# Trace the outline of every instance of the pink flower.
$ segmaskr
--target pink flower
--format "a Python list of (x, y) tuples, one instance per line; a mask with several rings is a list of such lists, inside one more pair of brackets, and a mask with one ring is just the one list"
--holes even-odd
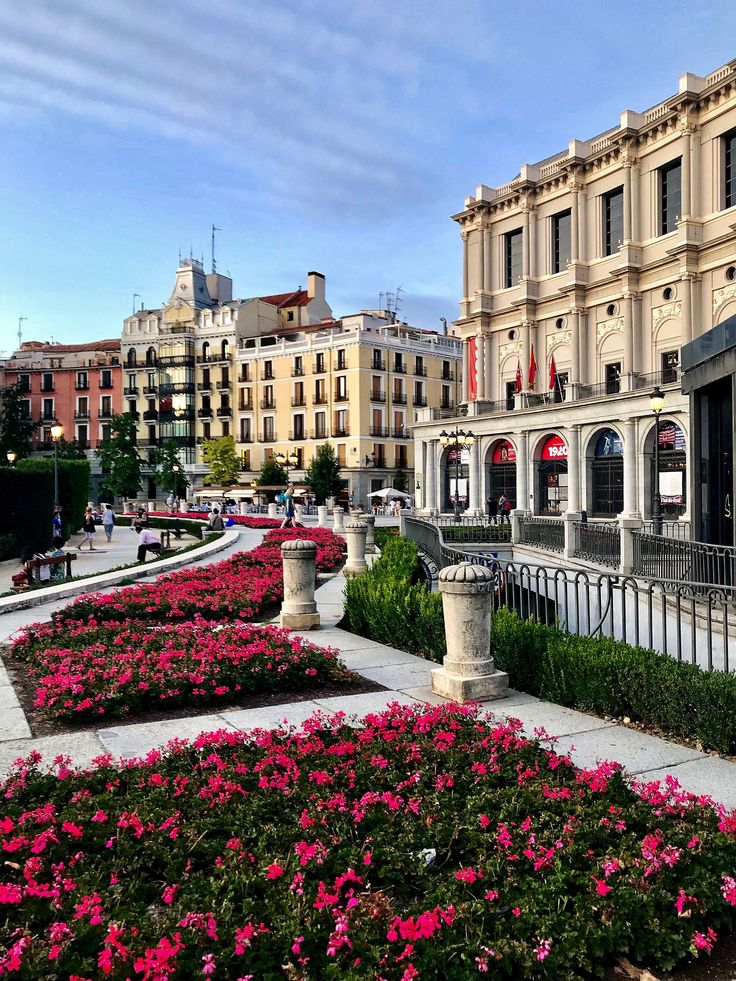
[(202, 957), (203, 968), (202, 969), (202, 974), (206, 975), (210, 975), (214, 974), (217, 966), (213, 954), (207, 954)]

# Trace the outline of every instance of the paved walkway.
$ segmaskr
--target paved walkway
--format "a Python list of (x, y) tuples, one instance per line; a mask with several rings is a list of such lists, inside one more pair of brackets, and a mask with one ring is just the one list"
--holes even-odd
[[(69, 754), (75, 763), (83, 765), (105, 752), (124, 759), (142, 755), (174, 738), (195, 738), (200, 732), (221, 729), (246, 730), (258, 727), (274, 727), (284, 722), (297, 726), (318, 709), (328, 713), (343, 712), (356, 717), (385, 708), (390, 703), (439, 703), (446, 701), (431, 691), (431, 673), (434, 663), (350, 633), (337, 627), (343, 615), (344, 578), (341, 573), (319, 588), (316, 595), (323, 628), (308, 637), (321, 645), (338, 648), (347, 667), (386, 687), (387, 691), (327, 698), (253, 709), (228, 711), (159, 722), (110, 726), (90, 732), (32, 739), (17, 710), (10, 702), (10, 692), (0, 683), (0, 773), (6, 772), (10, 761), (35, 749), (50, 759), (59, 754)], [(557, 750), (569, 753), (578, 766), (591, 767), (601, 760), (616, 760), (639, 780), (662, 780), (669, 774), (677, 778), (685, 789), (701, 794), (709, 794), (728, 807), (736, 807), (736, 764), (724, 760), (511, 690), (508, 698), (483, 704), (483, 708), (502, 720), (514, 716), (522, 721), (525, 733), (532, 735), (540, 729), (557, 738)], [(263, 533), (244, 529), (234, 550), (251, 549), (261, 538)], [(49, 618), (51, 606), (35, 611), (36, 619)]]

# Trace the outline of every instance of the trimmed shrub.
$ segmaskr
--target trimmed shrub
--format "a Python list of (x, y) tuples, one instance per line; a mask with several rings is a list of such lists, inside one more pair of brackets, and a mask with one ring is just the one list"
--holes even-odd
[[(58, 464), (59, 486), (59, 503), (62, 509), (62, 521), (64, 537), (69, 537), (81, 528), (84, 512), (89, 500), (90, 488), (90, 463), (86, 460), (71, 460), (59, 459)], [(51, 538), (51, 521), (53, 505), (53, 482), (54, 462), (52, 457), (23, 459), (16, 465), (16, 470), (34, 475), (34, 479), (43, 475), (49, 475), (51, 490), (51, 503), (45, 510), (48, 516), (43, 525), (44, 536), (43, 541), (43, 549), (47, 548)]]
[(0, 484), (3, 490), (3, 506), (0, 512), (0, 535), (4, 544), (3, 558), (17, 558), (23, 548), (28, 547), (34, 550), (44, 550), (49, 547), (52, 532), (53, 492), (53, 472), (48, 467), (36, 468), (25, 465), (41, 461), (21, 461), (15, 468), (5, 467), (0, 468)]

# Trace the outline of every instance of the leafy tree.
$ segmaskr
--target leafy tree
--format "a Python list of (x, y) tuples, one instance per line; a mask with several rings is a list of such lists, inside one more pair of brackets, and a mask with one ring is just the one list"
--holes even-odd
[(87, 459), (85, 450), (82, 446), (76, 439), (68, 441), (62, 437), (57, 444), (57, 455), (59, 460), (83, 460)]
[(234, 440), (232, 436), (228, 436), (218, 439), (204, 440), (202, 453), (204, 462), (210, 467), (210, 473), (204, 477), (204, 484), (215, 484), (221, 486), (228, 486), (237, 482), (240, 471), (240, 460), (237, 454)]
[[(178, 447), (174, 439), (166, 439), (164, 443), (153, 450), (150, 461), (153, 468), (157, 485), (161, 488), (172, 491), (176, 496), (183, 494), (188, 486), (189, 482), (181, 466)], [(178, 471), (173, 470), (174, 466), (180, 467)]]
[(408, 479), (406, 473), (400, 469), (395, 472), (393, 479), (393, 486), (395, 490), (406, 493), (408, 484)]
[(310, 487), (317, 500), (317, 505), (323, 505), (328, 497), (336, 497), (344, 484), (340, 476), (340, 464), (330, 443), (326, 442), (320, 446), (305, 472), (305, 481)]
[(260, 486), (274, 486), (287, 485), (289, 481), (286, 469), (272, 456), (263, 463), (259, 477), (254, 481)]
[(141, 470), (142, 460), (138, 453), (136, 443), (136, 426), (133, 418), (129, 413), (113, 414), (110, 430), (110, 435), (96, 452), (104, 474), (101, 486), (103, 494), (124, 497), (136, 497), (141, 486)]
[(14, 451), (19, 459), (26, 457), (30, 452), (30, 444), (32, 435), (36, 427), (36, 423), (22, 414), (24, 396), (21, 390), (20, 383), (16, 383), (0, 389), (0, 459), (5, 462), (7, 451)]

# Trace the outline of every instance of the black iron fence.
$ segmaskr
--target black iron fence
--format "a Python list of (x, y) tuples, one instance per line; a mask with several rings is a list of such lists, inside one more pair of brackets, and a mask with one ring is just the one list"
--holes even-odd
[[(669, 539), (690, 540), (692, 537), (692, 522), (688, 520), (683, 521), (677, 520), (663, 520), (662, 525), (661, 534)], [(648, 534), (655, 534), (655, 528), (654, 521), (642, 521), (642, 531)]]
[(521, 518), (519, 522), (519, 529), (518, 544), (524, 544), (559, 553), (564, 552), (565, 540), (565, 530), (562, 520), (547, 519)]
[(736, 548), (670, 538), (665, 536), (634, 532), (634, 544), (633, 572), (638, 575), (654, 577), (672, 583), (688, 582), (708, 586), (736, 586)]
[(574, 536), (573, 555), (578, 558), (616, 569), (620, 568), (621, 554), (621, 546), (620, 529), (617, 523), (589, 523), (575, 522), (574, 527)]

